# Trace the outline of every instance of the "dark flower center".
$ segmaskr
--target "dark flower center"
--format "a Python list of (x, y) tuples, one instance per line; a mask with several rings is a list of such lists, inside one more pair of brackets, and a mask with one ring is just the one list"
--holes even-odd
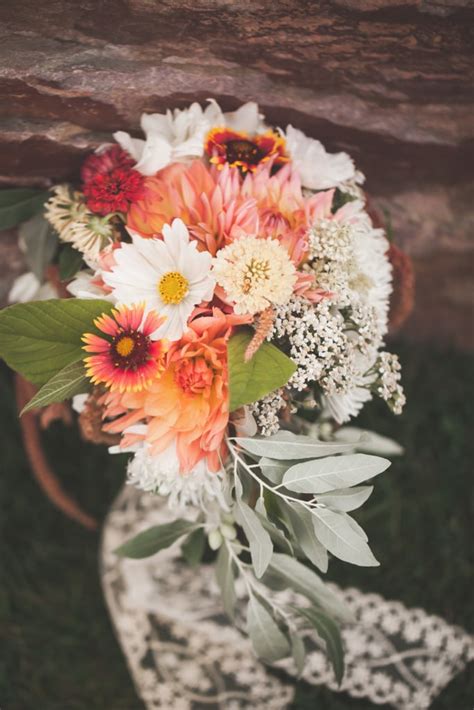
[(231, 164), (238, 162), (249, 164), (256, 165), (265, 157), (265, 153), (254, 143), (248, 140), (242, 139), (238, 139), (234, 140), (229, 140), (226, 144), (226, 150), (227, 162)]
[(149, 338), (142, 333), (137, 331), (122, 331), (114, 337), (111, 343), (110, 353), (112, 361), (115, 367), (125, 370), (131, 369), (135, 370), (143, 365), (148, 361), (149, 343)]

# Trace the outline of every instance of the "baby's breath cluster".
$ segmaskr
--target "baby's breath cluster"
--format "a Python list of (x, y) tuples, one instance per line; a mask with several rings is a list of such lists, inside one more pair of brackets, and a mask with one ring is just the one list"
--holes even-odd
[(284, 390), (280, 389), (268, 395), (250, 406), (250, 410), (253, 415), (259, 431), (264, 436), (269, 436), (277, 432), (280, 427), (280, 414), (287, 404), (282, 395)]
[(313, 307), (303, 297), (294, 297), (288, 304), (277, 309), (273, 329), (269, 337), (289, 344), (289, 355), (296, 364), (297, 368), (288, 385), (300, 392), (313, 383), (318, 381), (332, 369), (336, 363), (343, 360), (347, 347), (347, 339), (343, 331), (344, 321), (342, 314), (326, 300)]
[[(387, 243), (382, 231), (374, 229), (368, 219), (356, 216), (350, 221), (340, 221), (335, 218), (317, 220), (308, 233), (309, 257), (304, 267), (306, 272), (314, 274), (317, 285), (331, 293), (330, 297), (314, 304), (301, 296), (295, 296), (276, 308), (273, 328), (268, 337), (285, 350), (298, 367), (287, 385), (297, 399), (312, 393), (319, 395), (326, 413), (341, 423), (356, 415), (365, 402), (374, 394), (384, 398), (395, 412), (400, 412), (405, 400), (399, 384), (399, 374), (392, 356), (378, 356), (387, 327), (388, 296), (391, 289), (391, 271), (386, 257)], [(275, 398), (267, 397), (252, 408), (261, 434), (268, 435), (278, 429), (278, 406)]]

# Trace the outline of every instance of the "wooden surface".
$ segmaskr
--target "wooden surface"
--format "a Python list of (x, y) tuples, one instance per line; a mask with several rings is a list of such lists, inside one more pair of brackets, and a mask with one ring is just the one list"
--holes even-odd
[(328, 0), (319, 3), (306, 0), (195, 0), (191, 2), (136, 0), (51, 0), (40, 7), (32, 0), (0, 3), (0, 181), (4, 184), (45, 184), (74, 176), (84, 155), (118, 129), (137, 130), (140, 114), (184, 105), (213, 96), (228, 110), (249, 99), (258, 100), (271, 122), (285, 127), (289, 121), (323, 142), (331, 150), (347, 150), (367, 176), (367, 188), (379, 208), (388, 210), (399, 244), (414, 258), (418, 276), (418, 306), (404, 332), (412, 337), (472, 346), (470, 292), (473, 260), (468, 241), (473, 233), (472, 200), (474, 185), (473, 56), (474, 4), (466, 0)]

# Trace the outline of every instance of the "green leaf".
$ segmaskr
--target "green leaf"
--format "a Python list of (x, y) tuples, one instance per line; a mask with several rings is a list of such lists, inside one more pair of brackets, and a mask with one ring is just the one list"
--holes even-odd
[(45, 218), (42, 213), (38, 213), (28, 220), (20, 225), (18, 232), (25, 246), (26, 250), (25, 257), (29, 268), (40, 282), (43, 282), (46, 267), (51, 263), (58, 244), (58, 238), (56, 233), (50, 224)]
[(167, 548), (182, 536), (195, 530), (197, 526), (195, 523), (182, 519), (178, 519), (173, 522), (151, 527), (147, 530), (138, 534), (115, 550), (115, 553), (120, 556), (135, 559), (140, 559), (152, 556), (161, 550)]
[(327, 655), (333, 667), (336, 679), (340, 686), (344, 673), (344, 653), (340, 631), (335, 621), (319, 610), (311, 607), (312, 608), (301, 608), (295, 609), (299, 615), (308, 621), (315, 630), (320, 638), (325, 642)]
[(294, 558), (284, 554), (274, 553), (269, 566), (270, 571), (282, 577), (286, 580), (288, 586), (309, 599), (311, 601), (325, 610), (332, 615), (344, 621), (351, 622), (354, 620), (352, 614), (346, 605), (338, 599), (337, 595), (325, 584), (315, 572)]
[(73, 278), (79, 270), (84, 262), (82, 253), (75, 249), (69, 244), (65, 244), (60, 252), (59, 259), (59, 276), (62, 281), (67, 281)]
[(56, 299), (44, 301), (13, 305), (0, 312), (0, 354), (10, 367), (35, 384), (42, 385), (47, 382), (66, 366), (83, 359), (85, 354), (82, 348), (82, 335), (86, 332), (98, 332), (92, 321), (102, 313), (109, 313), (113, 307), (109, 301), (92, 299)]
[(242, 437), (236, 438), (236, 442), (245, 450), (253, 455), (279, 460), (291, 460), (312, 459), (352, 451), (354, 447), (350, 444), (327, 442), (322, 442), (305, 435), (296, 435), (287, 431), (281, 431), (269, 437), (254, 437), (250, 438)]
[(194, 531), (187, 537), (182, 545), (181, 550), (184, 557), (187, 562), (191, 567), (195, 567), (199, 565), (202, 559), (204, 553), (206, 542), (206, 537), (202, 528), (199, 528)]
[(235, 611), (236, 597), (234, 581), (235, 577), (234, 563), (230, 555), (226, 544), (222, 544), (219, 550), (215, 567), (215, 571), (216, 579), (220, 589), (224, 610), (232, 621), (235, 616)]
[(290, 468), (283, 477), (283, 483), (287, 489), (300, 493), (323, 493), (357, 484), (375, 476), (386, 470), (390, 465), (390, 461), (384, 458), (363, 454), (353, 454), (344, 456), (330, 456), (321, 460), (298, 463)]
[(318, 502), (323, 503), (332, 508), (342, 511), (348, 512), (359, 508), (370, 496), (374, 488), (373, 486), (358, 486), (360, 487), (348, 488), (344, 488), (327, 493), (318, 495)]
[(230, 402), (229, 407), (231, 412), (246, 404), (254, 402), (273, 391), (285, 385), (296, 370), (296, 364), (276, 347), (265, 341), (249, 362), (244, 361), (245, 352), (253, 336), (253, 332), (248, 329), (244, 329), (231, 337), (228, 343), (228, 361)]
[(246, 503), (241, 500), (236, 500), (235, 515), (237, 522), (242, 526), (249, 543), (252, 563), (256, 577), (259, 578), (263, 575), (271, 559), (273, 550), (273, 544), (269, 534), (264, 528), (257, 515)]
[(0, 230), (10, 229), (20, 223), (29, 219), (34, 215), (42, 210), (43, 205), (50, 195), (49, 191), (27, 188), (10, 189), (0, 190)]
[(355, 523), (347, 514), (333, 511), (328, 508), (318, 508), (313, 509), (313, 522), (316, 535), (321, 543), (336, 557), (344, 561), (360, 566), (379, 566), (378, 562), (364, 539), (351, 523)]
[(294, 532), (295, 538), (307, 558), (325, 574), (328, 568), (328, 555), (326, 550), (316, 537), (311, 513), (298, 504), (293, 505), (289, 504), (285, 506)]
[(41, 388), (22, 410), (21, 414), (38, 407), (42, 407), (55, 402), (61, 402), (78, 394), (87, 393), (90, 389), (90, 381), (86, 374), (82, 360), (66, 366), (62, 369), (45, 384)]
[(274, 662), (288, 655), (290, 651), (288, 640), (279, 627), (273, 618), (271, 614), (259, 600), (253, 594), (249, 601), (247, 615), (247, 630), (257, 656), (269, 662)]

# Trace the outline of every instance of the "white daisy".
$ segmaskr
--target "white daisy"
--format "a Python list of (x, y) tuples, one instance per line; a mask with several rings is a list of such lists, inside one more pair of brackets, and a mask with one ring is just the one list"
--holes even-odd
[(109, 272), (103, 271), (103, 281), (112, 289), (112, 294), (117, 303), (128, 305), (139, 302), (145, 302), (147, 310), (154, 310), (167, 317), (164, 323), (153, 335), (154, 339), (165, 338), (172, 340), (178, 340), (187, 328), (187, 321), (195, 306), (212, 298), (215, 282), (210, 272), (212, 257), (208, 252), (198, 252), (196, 241), (190, 241), (189, 232), (181, 219), (175, 219), (172, 224), (163, 226), (163, 239), (146, 239), (132, 234), (133, 243), (123, 245), (114, 252), (116, 265)]
[(225, 126), (240, 131), (245, 131), (252, 134), (265, 129), (263, 118), (259, 113), (257, 104), (253, 102), (246, 103), (234, 112), (224, 114), (216, 101), (210, 99), (208, 106), (204, 109), (197, 103), (193, 103), (188, 109), (169, 111), (164, 114), (143, 114), (141, 118), (141, 126), (147, 140), (133, 138), (127, 133), (120, 131), (114, 134), (115, 139), (137, 162), (135, 169), (147, 176), (153, 175), (171, 163), (203, 157), (205, 138), (212, 127)]
[(312, 190), (322, 190), (344, 186), (344, 183), (363, 182), (363, 175), (357, 173), (353, 162), (349, 155), (343, 152), (333, 154), (328, 153), (320, 141), (307, 137), (303, 132), (288, 125), (285, 133), (287, 150), (300, 176), (303, 186)]

